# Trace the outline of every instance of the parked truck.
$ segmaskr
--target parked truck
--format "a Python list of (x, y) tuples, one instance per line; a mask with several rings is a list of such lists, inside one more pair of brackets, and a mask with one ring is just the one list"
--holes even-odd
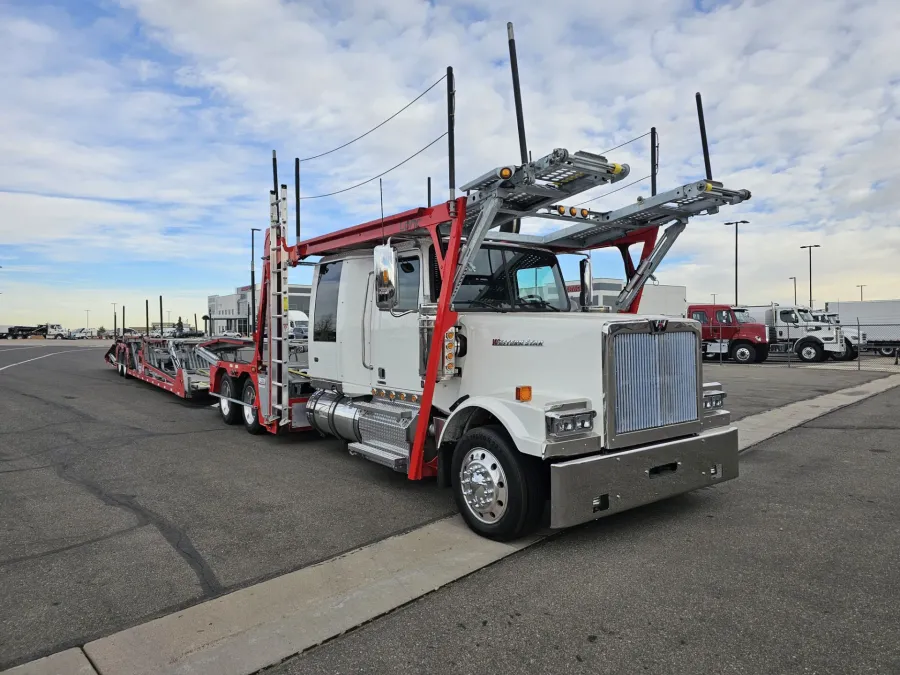
[(874, 350), (883, 356), (894, 356), (900, 346), (900, 300), (871, 300), (869, 301), (852, 301), (826, 302), (826, 311), (835, 316), (845, 333), (849, 331), (859, 331), (865, 335), (864, 349)]
[(688, 308), (689, 316), (701, 324), (703, 356), (709, 358), (717, 356), (730, 359), (740, 364), (761, 363), (768, 359), (769, 349), (768, 329), (765, 324), (752, 320), (746, 312), (734, 310), (729, 304), (691, 304)]
[(816, 321), (807, 307), (796, 305), (782, 305), (775, 302), (768, 305), (736, 307), (734, 312), (741, 315), (741, 319), (765, 324), (768, 328), (770, 353), (795, 353), (802, 362), (821, 362), (830, 357), (837, 360), (852, 360), (858, 357), (858, 345), (852, 336), (844, 335), (840, 326)]
[(43, 324), (36, 326), (10, 326), (7, 332), (8, 339), (28, 339), (34, 337), (42, 337), (48, 339), (66, 339), (67, 335), (67, 331), (59, 324)]

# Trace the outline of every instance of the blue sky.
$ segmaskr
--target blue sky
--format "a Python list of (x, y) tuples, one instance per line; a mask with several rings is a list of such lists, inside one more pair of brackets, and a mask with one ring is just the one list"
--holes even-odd
[[(5, 94), (0, 121), (0, 324), (52, 320), (78, 326), (87, 308), (103, 317), (117, 301), (141, 308), (162, 293), (177, 313), (203, 313), (206, 296), (248, 283), (249, 228), (267, 226), (271, 149), (280, 152), (282, 182), (292, 181), (292, 158), (329, 150), (386, 118), (454, 66), (457, 77), (457, 183), (518, 157), (506, 51), (505, 21), (516, 22), (529, 144), (537, 157), (557, 147), (601, 151), (658, 126), (661, 146), (660, 190), (703, 176), (692, 93), (704, 92), (715, 176), (731, 187), (752, 189), (755, 199), (745, 206), (693, 221), (658, 274), (661, 282), (688, 285), (689, 297), (701, 300), (733, 288), (733, 232), (721, 224), (740, 217), (752, 221), (741, 233), (741, 278), (747, 303), (789, 299), (793, 274), (806, 281), (805, 243), (816, 243), (816, 296), (820, 302), (852, 297), (861, 282), (872, 297), (896, 297), (898, 166), (892, 151), (899, 141), (900, 9), (894, 2), (647, 0), (622, 6), (566, 0), (548, 3), (501, 0), (491, 3), (391, 0), (300, 1), (134, 0), (43, 2), (14, 0), (0, 5), (0, 37), (5, 49), (0, 78)], [(443, 131), (445, 102), (441, 85), (398, 118), (351, 147), (303, 166), (304, 195), (341, 189), (379, 173), (428, 143)], [(393, 212), (423, 203), (426, 176), (433, 176), (436, 199), (446, 194), (446, 149), (442, 141), (385, 179), (385, 209)], [(376, 217), (378, 208), (378, 181), (338, 197), (302, 203), (303, 233), (313, 235)], [(644, 139), (609, 154), (612, 160), (631, 163), (633, 179), (648, 174), (648, 141)], [(646, 182), (592, 204), (603, 211), (625, 205), (650, 189)], [(618, 256), (597, 254), (595, 275), (621, 276)]]

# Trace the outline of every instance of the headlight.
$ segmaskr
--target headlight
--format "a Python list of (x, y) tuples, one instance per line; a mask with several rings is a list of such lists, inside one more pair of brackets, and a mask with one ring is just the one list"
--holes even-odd
[(723, 408), (726, 395), (724, 391), (712, 390), (714, 391), (704, 392), (703, 403), (704, 410), (711, 410)]
[(593, 420), (597, 413), (593, 410), (587, 411), (583, 410), (575, 413), (564, 414), (553, 412), (547, 413), (545, 418), (547, 435), (553, 437), (564, 436), (579, 433), (585, 433), (593, 430)]

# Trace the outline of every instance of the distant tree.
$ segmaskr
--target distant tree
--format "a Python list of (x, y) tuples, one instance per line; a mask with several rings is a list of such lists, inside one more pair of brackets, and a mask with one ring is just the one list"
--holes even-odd
[(105, 328), (102, 326), (100, 326), (97, 330), (98, 335), (105, 335), (106, 331), (107, 332)]

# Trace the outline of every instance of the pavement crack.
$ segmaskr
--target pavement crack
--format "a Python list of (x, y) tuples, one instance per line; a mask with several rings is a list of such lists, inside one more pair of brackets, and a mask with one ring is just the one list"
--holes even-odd
[(51, 464), (47, 464), (43, 465), (16, 469), (12, 469), (0, 471), (0, 475), (4, 474), (21, 472), (30, 471), (48, 468), (51, 468), (55, 465)]
[(105, 541), (129, 533), (146, 525), (146, 523), (142, 523), (104, 535), (90, 539), (77, 542), (69, 545), (32, 554), (0, 560), (0, 567), (8, 566), (23, 562), (34, 560), (57, 554), (81, 547)]
[(110, 493), (91, 481), (67, 472), (67, 467), (64, 463), (54, 466), (60, 478), (83, 488), (108, 505), (120, 508), (132, 513), (138, 520), (136, 527), (148, 524), (153, 525), (176, 552), (193, 570), (205, 595), (215, 595), (225, 589), (208, 563), (195, 547), (187, 534), (160, 515), (139, 503), (134, 496)]

